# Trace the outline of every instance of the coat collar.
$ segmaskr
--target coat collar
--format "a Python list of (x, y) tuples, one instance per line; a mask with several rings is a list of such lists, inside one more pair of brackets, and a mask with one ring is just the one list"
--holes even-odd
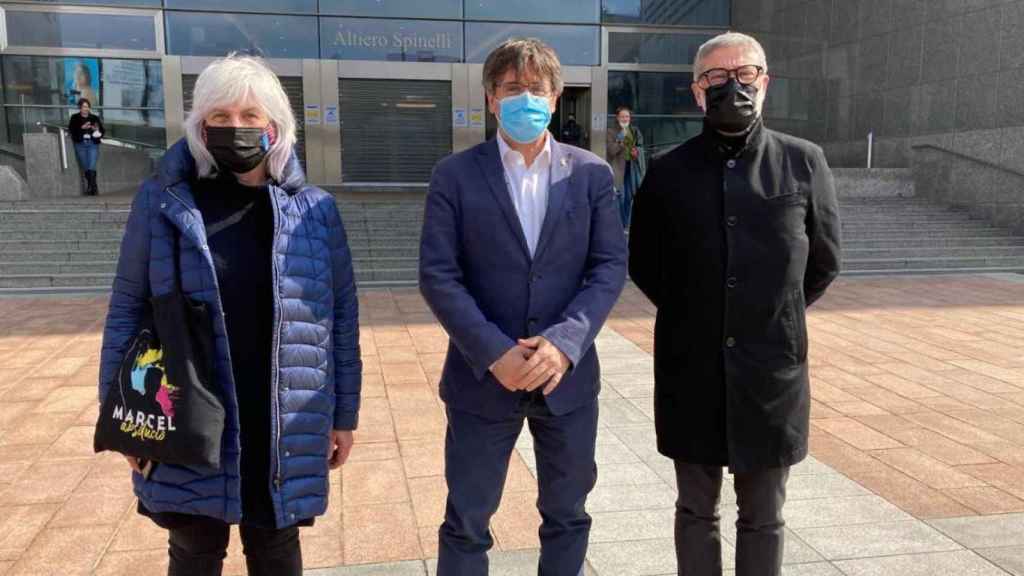
[(478, 161), (491, 191), (509, 226), (516, 237), (525, 256), (530, 260), (536, 260), (541, 257), (564, 211), (564, 201), (572, 181), (574, 158), (570, 148), (559, 143), (549, 134), (550, 141), (551, 167), (547, 210), (534, 256), (530, 257), (528, 245), (508, 188), (497, 137), (478, 148)]

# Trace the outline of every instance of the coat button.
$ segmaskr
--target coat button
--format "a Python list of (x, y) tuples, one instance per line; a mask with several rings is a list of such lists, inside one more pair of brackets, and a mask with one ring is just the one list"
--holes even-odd
[(727, 166), (730, 168), (734, 168), (736, 165), (736, 161), (733, 159), (731, 159), (727, 161)]
[(284, 454), (285, 457), (290, 457), (291, 455), (290, 451), (286, 451)]
[(735, 216), (729, 216), (726, 221), (727, 225), (730, 227), (734, 227), (736, 226), (738, 222), (738, 218)]
[(731, 289), (736, 287), (738, 285), (738, 281), (736, 277), (731, 277), (729, 278), (728, 278), (726, 283), (727, 287)]
[(736, 341), (734, 337), (728, 337), (726, 340), (726, 346), (729, 348), (734, 348), (736, 345)]

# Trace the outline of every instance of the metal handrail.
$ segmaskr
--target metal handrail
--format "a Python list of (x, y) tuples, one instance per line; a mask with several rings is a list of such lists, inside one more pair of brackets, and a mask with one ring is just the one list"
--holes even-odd
[[(129, 145), (129, 147), (147, 149), (153, 149), (166, 151), (166, 147), (119, 137), (106, 137), (100, 142), (110, 145), (115, 145), (110, 141)], [(59, 130), (63, 133), (67, 131), (66, 127), (60, 125), (39, 121), (35, 125), (42, 128), (45, 134), (48, 128)]]

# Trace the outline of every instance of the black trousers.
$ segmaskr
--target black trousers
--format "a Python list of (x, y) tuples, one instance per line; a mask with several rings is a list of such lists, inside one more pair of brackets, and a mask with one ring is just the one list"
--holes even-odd
[[(782, 512), (786, 497), (786, 485), (790, 470), (786, 467), (735, 475), (734, 480), (738, 511), (736, 546), (736, 576), (780, 576), (784, 549), (784, 523)], [(679, 576), (722, 576), (720, 525), (718, 509), (723, 476), (723, 468), (698, 465), (675, 461), (679, 497), (676, 510), (675, 537)]]
[[(196, 516), (191, 520), (169, 529), (169, 565), (168, 576), (220, 576), (227, 551), (231, 527), (223, 521), (203, 516)], [(281, 529), (268, 529), (244, 524), (239, 527), (249, 576), (302, 576), (302, 562), (298, 526)]]

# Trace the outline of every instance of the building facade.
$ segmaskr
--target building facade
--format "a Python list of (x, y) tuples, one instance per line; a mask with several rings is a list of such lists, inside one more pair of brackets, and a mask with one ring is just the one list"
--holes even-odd
[(773, 77), (767, 108), (773, 126), (823, 144), (833, 165), (865, 166), (868, 134), (874, 134), (873, 166), (902, 168), (912, 163), (915, 145), (931, 145), (1024, 171), (1024, 0), (732, 0), (732, 27), (761, 37), (768, 53)]
[(40, 124), (64, 125), (80, 98), (88, 98), (103, 118), (111, 137), (165, 147), (180, 138), (196, 76), (209, 61), (232, 51), (245, 51), (266, 57), (289, 93), (301, 130), (299, 152), (311, 180), (317, 184), (368, 187), (424, 186), (434, 163), (446, 154), (472, 146), (495, 133), (495, 121), (486, 111), (482, 79), (483, 62), (491, 49), (509, 37), (537, 36), (554, 46), (563, 61), (566, 87), (551, 129), (557, 134), (573, 115), (582, 129), (581, 144), (603, 155), (608, 122), (619, 105), (629, 105), (648, 142), (662, 147), (677, 144), (701, 130), (700, 113), (690, 91), (693, 56), (702, 41), (731, 27), (730, 0), (311, 0), (66, 0), (62, 1), (0, 2), (0, 79), (4, 85), (0, 102), (0, 144), (17, 148), (24, 133), (41, 130)]

